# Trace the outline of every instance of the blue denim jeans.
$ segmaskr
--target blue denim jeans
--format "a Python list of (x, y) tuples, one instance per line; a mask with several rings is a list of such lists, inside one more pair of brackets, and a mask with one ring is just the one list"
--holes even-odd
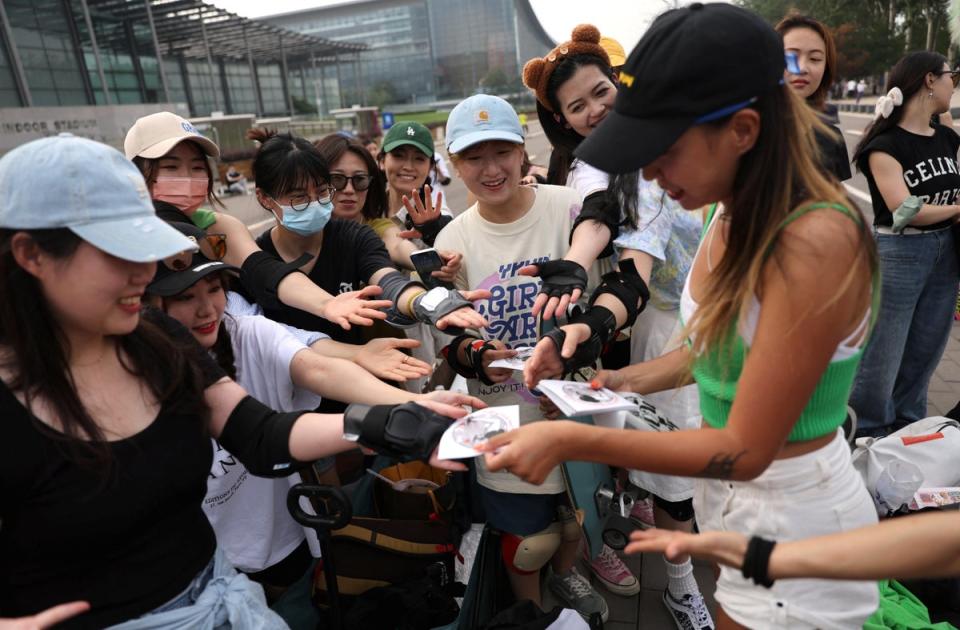
[(858, 415), (858, 436), (883, 436), (927, 415), (927, 390), (930, 379), (941, 358), (951, 330), (960, 277), (952, 230), (946, 229), (920, 234), (896, 235), (876, 234), (882, 283), (880, 311), (863, 357), (849, 402)]

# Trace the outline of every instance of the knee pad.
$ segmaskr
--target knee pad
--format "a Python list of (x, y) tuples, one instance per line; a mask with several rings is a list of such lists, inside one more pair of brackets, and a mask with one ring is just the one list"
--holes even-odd
[(572, 542), (580, 539), (582, 532), (580, 526), (576, 520), (576, 516), (573, 510), (565, 505), (562, 505), (557, 508), (558, 519), (561, 529), (561, 534), (563, 542)]
[(553, 556), (561, 544), (561, 525), (555, 522), (542, 531), (526, 536), (519, 536), (503, 532), (501, 536), (501, 549), (504, 563), (508, 570), (517, 574), (526, 575), (538, 572)]
[(674, 520), (681, 522), (689, 521), (694, 517), (694, 513), (692, 499), (688, 499), (677, 502), (668, 501), (658, 496), (654, 495), (654, 504), (658, 507), (663, 510)]

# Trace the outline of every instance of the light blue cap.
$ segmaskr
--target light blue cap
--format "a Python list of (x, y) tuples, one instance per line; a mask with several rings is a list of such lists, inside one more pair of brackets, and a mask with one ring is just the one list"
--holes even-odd
[(449, 154), (456, 154), (478, 143), (494, 140), (500, 140), (520, 144), (524, 143), (523, 130), (518, 116), (512, 106), (502, 98), (493, 95), (479, 94), (463, 100), (450, 112), (446, 127), (446, 146)]
[(88, 243), (113, 256), (135, 262), (155, 261), (185, 251), (198, 249), (195, 243), (157, 217), (144, 179), (136, 166), (117, 150), (98, 142), (65, 133), (23, 144), (0, 158), (0, 227), (26, 230), (37, 229), (68, 228)]

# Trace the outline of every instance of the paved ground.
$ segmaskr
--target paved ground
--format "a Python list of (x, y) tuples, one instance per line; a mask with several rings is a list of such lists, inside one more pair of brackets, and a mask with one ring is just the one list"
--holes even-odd
[[(641, 580), (641, 594), (635, 597), (621, 597), (608, 592), (597, 584), (596, 589), (607, 597), (611, 617), (605, 627), (609, 630), (672, 630), (676, 627), (661, 602), (666, 579), (662, 557), (650, 553), (639, 556), (626, 556), (625, 562)], [(942, 415), (960, 401), (960, 325), (955, 324), (948, 347), (931, 383), (927, 412), (931, 415)], [(267, 228), (273, 223), (266, 211), (260, 208), (253, 196), (227, 198), (225, 202), (230, 213), (245, 221), (256, 234)], [(865, 127), (873, 117), (866, 114), (841, 113), (841, 125), (851, 155)], [(531, 123), (531, 132), (528, 137), (527, 148), (535, 163), (546, 164), (548, 160), (549, 146), (538, 125)], [(856, 174), (847, 184), (847, 188), (867, 215), (873, 218), (866, 182), (862, 175)], [(695, 574), (711, 610), (716, 606), (712, 596), (715, 588), (712, 567), (695, 563)], [(458, 214), (465, 209), (466, 192), (462, 183), (455, 177), (453, 183), (447, 187), (448, 205)], [(581, 566), (581, 572), (586, 575), (590, 572)]]

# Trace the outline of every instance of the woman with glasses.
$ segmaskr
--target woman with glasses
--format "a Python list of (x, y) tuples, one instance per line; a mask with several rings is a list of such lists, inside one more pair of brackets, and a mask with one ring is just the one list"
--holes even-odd
[(372, 287), (362, 291), (345, 293), (324, 291), (306, 278), (261, 252), (244, 224), (230, 215), (201, 208), (206, 201), (215, 206), (217, 201), (213, 192), (213, 173), (207, 158), (219, 159), (219, 148), (214, 142), (200, 134), (190, 122), (170, 112), (158, 112), (138, 119), (127, 133), (124, 142), (124, 152), (137, 166), (147, 182), (149, 192), (157, 207), (158, 216), (164, 220), (191, 222), (201, 228), (226, 235), (230, 242), (225, 256), (227, 263), (243, 268), (242, 281), (256, 297), (258, 302), (299, 309), (347, 330), (353, 325), (371, 325), (373, 319), (382, 319), (385, 315), (379, 310), (389, 305), (382, 300), (372, 300), (379, 293)]
[[(251, 397), (218, 366), (181, 324), (141, 303), (160, 260), (197, 247), (203, 238), (192, 241), (156, 217), (142, 175), (121, 153), (103, 144), (65, 134), (23, 144), (0, 158), (0, 373), (0, 613), (6, 617), (36, 616), (62, 602), (85, 602), (49, 612), (78, 614), (61, 628), (187, 628), (209, 630), (219, 627), (278, 629), (288, 627), (265, 606), (262, 589), (232, 569), (202, 508), (213, 458), (210, 437), (215, 438), (255, 475), (283, 478), (322, 456), (356, 449), (359, 444), (381, 444), (387, 433), (371, 439), (363, 407), (351, 409), (351, 416), (275, 411)], [(399, 416), (418, 415), (422, 426), (442, 427), (449, 423), (423, 408), (455, 418), (466, 414), (461, 408), (428, 401), (388, 411), (388, 426)], [(38, 619), (9, 623), (0, 619), (0, 627), (36, 627)], [(412, 455), (422, 457), (431, 449), (429, 440)]]
[[(319, 407), (323, 397), (329, 396), (348, 403), (377, 404), (397, 404), (423, 399), (455, 404), (483, 405), (479, 400), (447, 391), (416, 395), (387, 385), (350, 361), (319, 356), (290, 334), (283, 326), (262, 316), (232, 316), (226, 312), (228, 273), (237, 269), (211, 259), (203, 232), (191, 224), (171, 223), (179, 232), (201, 244), (199, 253), (187, 252), (164, 260), (146, 291), (149, 303), (182, 324), (228, 375), (259, 400), (280, 411)], [(203, 508), (230, 563), (266, 588), (268, 600), (293, 628), (304, 615), (316, 617), (314, 609), (296, 598), (296, 590), (282, 599), (284, 591), (303, 577), (312, 561), (304, 529), (292, 520), (285, 503), (290, 484), (287, 479), (256, 478), (229, 452), (214, 439), (214, 458)], [(320, 551), (313, 541), (313, 556)]]
[[(927, 415), (927, 386), (945, 348), (952, 325), (959, 277), (954, 226), (960, 213), (960, 170), (957, 165), (960, 137), (952, 127), (931, 121), (949, 109), (958, 76), (941, 54), (923, 51), (906, 54), (890, 71), (887, 94), (878, 100), (874, 122), (868, 127), (854, 154), (854, 161), (867, 178), (874, 212), (874, 228), (883, 279), (882, 300), (877, 325), (860, 368), (850, 402), (858, 417), (858, 436), (881, 437)], [(896, 218), (903, 215), (905, 226)]]
[[(303, 138), (255, 129), (248, 134), (261, 143), (253, 163), (256, 185), (256, 197), (261, 206), (275, 218), (276, 224), (257, 239), (257, 244), (265, 251), (299, 269), (318, 286), (333, 294), (356, 291), (364, 287), (380, 286), (390, 308), (388, 322), (401, 327), (410, 327), (422, 322), (442, 330), (449, 327), (470, 328), (485, 326), (486, 322), (472, 307), (468, 301), (488, 296), (488, 292), (466, 292), (462, 294), (436, 289), (424, 303), (427, 292), (423, 285), (402, 276), (395, 268), (382, 242), (368, 225), (332, 218), (335, 190), (330, 184), (331, 176), (325, 159), (315, 146)], [(265, 304), (264, 313), (271, 319), (309, 330), (318, 330), (346, 343), (363, 343), (358, 329), (341, 330), (315, 315), (281, 305)]]
[[(415, 269), (410, 255), (420, 248), (411, 240), (401, 236), (401, 227), (393, 220), (386, 216), (387, 195), (379, 168), (367, 150), (356, 141), (339, 134), (333, 134), (315, 142), (316, 147), (330, 165), (331, 184), (335, 190), (333, 217), (341, 219), (359, 221), (368, 225), (381, 237), (394, 264), (398, 267), (411, 271)], [(438, 252), (445, 263), (442, 268), (434, 272), (433, 277), (441, 281), (452, 282), (460, 266), (462, 258), (460, 254), (450, 251)]]
[(792, 12), (784, 18), (774, 28), (783, 38), (785, 51), (793, 56), (796, 65), (788, 65), (784, 78), (788, 85), (815, 110), (832, 133), (815, 132), (825, 170), (835, 176), (840, 182), (851, 178), (850, 162), (844, 138), (837, 124), (836, 112), (828, 115), (826, 111), (826, 101), (836, 73), (837, 54), (833, 36), (825, 25), (813, 18)]

